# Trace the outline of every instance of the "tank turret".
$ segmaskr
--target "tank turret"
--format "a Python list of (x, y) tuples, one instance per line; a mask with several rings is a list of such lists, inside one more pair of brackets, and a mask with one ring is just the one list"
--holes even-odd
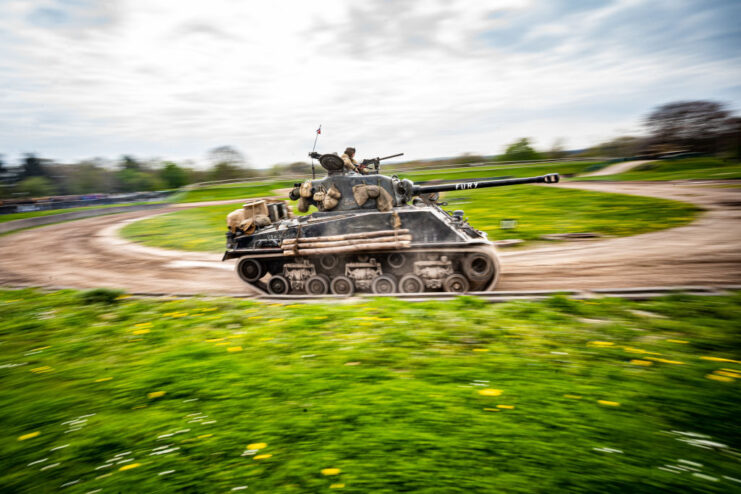
[(357, 290), (383, 294), (400, 292), (407, 293), (442, 290), (450, 292), (486, 291), (494, 289), (499, 277), (499, 264), (493, 244), (486, 238), (486, 234), (470, 226), (461, 211), (446, 212), (437, 201), (440, 192), (537, 183), (558, 183), (558, 174), (497, 180), (448, 182), (430, 185), (417, 185), (409, 180), (380, 174), (380, 161), (397, 155), (364, 161), (357, 172), (349, 170), (338, 155), (311, 153), (327, 172), (326, 177), (295, 184), (289, 195), (300, 212), (307, 213), (313, 206), (317, 209), (315, 213), (293, 217), (288, 207), (273, 205), (269, 214), (256, 215), (255, 201), (247, 203), (244, 208), (230, 214), (227, 250), (222, 259), (238, 259), (237, 272), (241, 279), (259, 291), (277, 295), (307, 294), (318, 295), (329, 293), (350, 296)]

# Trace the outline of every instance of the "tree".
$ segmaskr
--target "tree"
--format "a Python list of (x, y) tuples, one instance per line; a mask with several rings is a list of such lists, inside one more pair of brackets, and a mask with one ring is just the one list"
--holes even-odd
[(46, 176), (46, 171), (44, 168), (43, 164), (45, 160), (38, 158), (35, 154), (31, 153), (26, 153), (22, 161), (22, 170), (21, 174), (23, 178), (36, 177), (41, 177)]
[(188, 176), (187, 171), (172, 162), (166, 162), (164, 167), (160, 170), (159, 175), (160, 179), (164, 182), (166, 187), (171, 188), (179, 188), (188, 183)]
[(134, 170), (138, 171), (142, 169), (141, 164), (133, 157), (129, 155), (124, 155), (121, 160), (120, 167), (127, 170)]
[(245, 177), (244, 170), (232, 164), (226, 162), (222, 162), (215, 165), (209, 173), (209, 179), (215, 181), (236, 179)]
[(19, 183), (17, 187), (18, 191), (32, 197), (39, 197), (52, 195), (54, 192), (54, 187), (49, 179), (39, 176), (33, 176), (25, 179)]
[(565, 157), (566, 153), (564, 149), (565, 145), (565, 139), (560, 137), (555, 139), (548, 153), (548, 157), (552, 159), (559, 159)]
[(541, 157), (539, 153), (532, 148), (528, 138), (522, 138), (507, 147), (505, 153), (499, 158), (504, 161), (512, 161), (535, 160)]
[(220, 146), (209, 151), (208, 158), (211, 163), (214, 167), (220, 164), (228, 164), (237, 167), (242, 167), (247, 165), (244, 155), (234, 148), (230, 146)]
[(711, 101), (681, 101), (661, 105), (646, 117), (645, 124), (651, 134), (653, 148), (663, 152), (672, 151), (689, 151), (705, 153), (714, 153), (718, 151), (718, 141), (721, 137), (729, 134), (733, 119), (723, 104)]

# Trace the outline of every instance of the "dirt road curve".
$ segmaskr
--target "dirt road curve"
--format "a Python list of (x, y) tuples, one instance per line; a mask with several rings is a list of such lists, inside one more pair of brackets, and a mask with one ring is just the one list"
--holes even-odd
[(631, 161), (621, 162), (613, 164), (601, 169), (594, 172), (589, 173), (582, 175), (587, 177), (594, 176), (604, 176), (622, 173), (631, 170), (636, 167), (643, 164), (652, 161), (650, 160), (640, 160), (638, 161)]
[[(660, 183), (638, 184), (566, 183), (561, 186), (601, 191), (620, 192), (682, 200), (700, 205), (707, 210), (695, 223), (684, 227), (630, 237), (593, 241), (556, 244), (552, 247), (527, 251), (501, 252), (503, 273), (498, 290), (617, 288), (678, 285), (741, 284), (741, 189)], [(103, 286), (123, 288), (127, 291), (190, 294), (248, 294), (248, 288), (236, 278), (230, 263), (221, 263), (218, 255), (169, 251), (138, 246), (119, 239), (114, 232), (126, 221), (152, 215), (151, 211), (93, 218), (43, 227), (0, 237), (0, 284), (90, 288)]]

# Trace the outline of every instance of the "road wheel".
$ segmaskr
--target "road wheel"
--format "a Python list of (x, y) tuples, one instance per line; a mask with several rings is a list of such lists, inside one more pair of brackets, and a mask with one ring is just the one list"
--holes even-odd
[(462, 270), (466, 277), (473, 282), (482, 282), (490, 280), (495, 273), (495, 267), (493, 259), (486, 255), (481, 253), (471, 253), (462, 260)]
[(419, 276), (412, 274), (408, 274), (403, 276), (399, 282), (399, 291), (402, 293), (419, 293), (424, 292), (425, 288), (424, 282)]
[(251, 258), (242, 258), (237, 265), (237, 273), (242, 280), (248, 283), (256, 283), (265, 273), (263, 265), (259, 260)]
[(268, 280), (267, 285), (269, 293), (275, 295), (283, 295), (287, 294), (290, 289), (290, 283), (284, 276), (280, 275), (274, 275)]
[(354, 292), (354, 285), (351, 279), (345, 276), (340, 275), (334, 278), (331, 283), (330, 287), (333, 294), (348, 296), (352, 296)]
[(396, 281), (394, 277), (390, 275), (382, 275), (375, 278), (372, 283), (371, 288), (373, 293), (382, 294), (390, 294), (396, 292)]
[(449, 276), (444, 280), (443, 285), (444, 289), (448, 292), (461, 293), (466, 293), (469, 289), (469, 283), (467, 279), (462, 275), (458, 274), (454, 274)]
[(339, 261), (339, 257), (334, 254), (328, 254), (320, 257), (319, 262), (320, 266), (326, 271), (330, 271), (337, 267)]
[(405, 254), (397, 252), (391, 252), (387, 257), (387, 262), (390, 267), (394, 269), (398, 269), (404, 266), (406, 262), (407, 258)]
[(329, 284), (324, 277), (320, 275), (316, 275), (309, 278), (305, 283), (306, 293), (312, 295), (323, 295), (328, 293), (329, 288)]

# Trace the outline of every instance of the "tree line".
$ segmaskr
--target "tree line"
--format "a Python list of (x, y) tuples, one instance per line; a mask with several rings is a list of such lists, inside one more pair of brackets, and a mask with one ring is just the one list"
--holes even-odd
[(210, 166), (206, 169), (197, 169), (187, 164), (179, 164), (172, 161), (154, 160), (142, 160), (129, 155), (122, 156), (119, 160), (112, 161), (99, 158), (64, 164), (29, 153), (22, 156), (15, 165), (11, 165), (0, 154), (0, 198), (23, 197), (39, 197), (61, 195), (81, 195), (97, 193), (123, 193), (175, 189), (194, 183), (256, 177), (276, 173), (305, 173), (311, 169), (308, 163), (300, 162), (275, 166), (268, 170), (252, 169), (242, 153), (230, 146), (222, 146), (209, 151), (207, 156)]
[[(95, 193), (119, 193), (173, 189), (197, 182), (229, 180), (274, 175), (297, 175), (311, 173), (311, 166), (305, 162), (274, 165), (271, 169), (252, 169), (243, 155), (232, 146), (222, 146), (211, 150), (207, 156), (210, 166), (205, 171), (171, 161), (140, 160), (132, 156), (124, 156), (113, 162), (101, 159), (93, 159), (70, 164), (61, 164), (32, 153), (25, 154), (16, 165), (11, 165), (0, 156), (0, 198), (56, 195), (81, 195)], [(665, 104), (654, 109), (644, 119), (645, 135), (621, 136), (584, 150), (566, 151), (563, 139), (557, 139), (548, 151), (537, 151), (529, 138), (521, 138), (507, 146), (503, 154), (496, 156), (484, 156), (468, 154), (442, 160), (435, 160), (434, 164), (449, 163), (453, 165), (495, 160), (506, 161), (518, 161), (561, 158), (575, 156), (625, 157), (691, 153), (710, 154), (737, 161), (741, 155), (741, 118), (735, 115), (722, 103), (710, 101), (681, 101)], [(415, 161), (408, 164), (422, 164), (433, 161)]]

